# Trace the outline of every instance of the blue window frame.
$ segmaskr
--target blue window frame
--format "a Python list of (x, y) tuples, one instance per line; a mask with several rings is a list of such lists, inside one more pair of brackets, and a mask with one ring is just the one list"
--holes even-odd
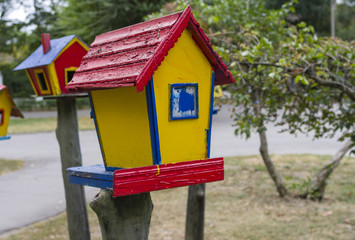
[(194, 119), (198, 118), (198, 83), (187, 83), (185, 84), (171, 84), (170, 103), (170, 120), (189, 119)]

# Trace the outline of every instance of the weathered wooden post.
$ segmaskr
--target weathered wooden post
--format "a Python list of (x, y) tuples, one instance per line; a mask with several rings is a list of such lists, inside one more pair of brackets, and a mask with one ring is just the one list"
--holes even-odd
[(199, 184), (190, 186), (189, 185), (188, 194), (187, 209), (186, 213), (185, 236), (185, 240), (204, 240), (204, 220), (205, 198), (205, 184)]
[[(110, 32), (97, 36), (67, 88), (73, 92), (89, 92), (92, 110), (92, 116), (94, 120), (104, 163), (92, 166), (69, 168), (71, 183), (93, 186), (104, 189), (90, 204), (99, 217), (103, 239), (147, 239), (152, 205), (149, 192), (164, 189), (224, 180), (223, 158), (209, 159), (210, 147), (214, 84), (220, 85), (234, 82), (233, 78), (213, 48), (207, 37), (193, 16), (189, 6), (184, 11)], [(126, 225), (133, 222), (133, 226)], [(203, 221), (198, 223), (203, 226)]]
[(112, 196), (112, 191), (101, 190), (97, 196), (91, 201), (90, 206), (95, 212), (97, 214), (102, 234), (102, 239), (135, 239), (144, 240), (148, 239), (149, 229), (152, 211), (153, 209), (153, 204), (151, 200), (150, 193), (144, 193), (114, 198)]
[(75, 97), (57, 97), (57, 111), (58, 113), (56, 135), (60, 148), (60, 153), (62, 169), (63, 180), (65, 192), (66, 204), (66, 209), (68, 225), (69, 237), (74, 240), (79, 239), (85, 240), (90, 239), (90, 235), (85, 195), (83, 186), (70, 184), (69, 181), (69, 175), (66, 169), (72, 167), (82, 165), (82, 160), (80, 148), (78, 129), (78, 124), (76, 106), (76, 101)]
[(65, 192), (68, 229), (70, 239), (75, 240), (81, 239), (85, 240), (90, 239), (90, 234), (87, 213), (85, 196), (83, 186), (69, 184), (68, 174), (66, 169), (70, 167), (82, 165), (81, 153), (80, 148), (78, 132), (78, 124), (76, 108), (76, 98), (78, 94), (74, 95), (69, 93), (64, 87), (71, 81), (75, 71), (80, 64), (82, 57), (87, 53), (88, 47), (81, 39), (74, 35), (67, 36), (57, 39), (50, 40), (49, 34), (42, 34), (42, 45), (30, 56), (13, 70), (21, 70), (25, 69), (30, 81), (36, 95), (48, 98), (56, 99), (57, 103), (57, 114), (58, 112), (56, 135), (59, 144), (63, 178)]

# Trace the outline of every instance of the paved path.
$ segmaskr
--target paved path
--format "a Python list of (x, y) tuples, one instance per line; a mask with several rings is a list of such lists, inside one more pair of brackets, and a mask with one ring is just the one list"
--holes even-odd
[[(11, 140), (7, 141), (0, 141), (0, 158), (13, 159), (21, 159), (26, 161), (26, 165), (24, 169), (1, 176), (0, 177), (0, 234), (17, 228), (22, 227), (57, 214), (65, 209), (65, 200), (61, 172), (59, 149), (54, 132), (47, 132), (45, 133), (21, 134), (14, 134)], [(225, 156), (258, 154), (259, 141), (256, 135), (247, 140), (234, 136), (229, 116), (228, 107), (224, 107), (214, 118), (212, 133), (212, 157)], [(313, 142), (310, 137), (302, 136), (296, 138), (285, 133), (281, 134), (276, 133), (278, 129), (269, 126), (268, 132), (270, 152), (282, 154), (287, 153), (304, 153), (327, 154), (334, 154), (342, 144), (333, 140), (320, 140)], [(101, 155), (97, 138), (95, 131), (81, 131), (80, 136), (81, 148), (83, 160), (83, 165), (89, 165), (102, 163)], [(98, 189), (85, 187), (88, 201), (98, 192)], [(56, 113), (41, 113), (41, 116), (51, 116)], [(26, 117), (39, 117), (39, 115), (33, 114)], [(87, 110), (79, 114), (88, 114)]]

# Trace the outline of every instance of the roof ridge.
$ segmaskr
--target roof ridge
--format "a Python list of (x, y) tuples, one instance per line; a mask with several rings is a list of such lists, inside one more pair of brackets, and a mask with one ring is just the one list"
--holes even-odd
[(136, 84), (137, 90), (138, 92), (142, 91), (147, 84), (151, 77), (154, 72), (158, 67), (164, 59), (168, 52), (175, 44), (178, 40), (182, 33), (182, 32), (188, 25), (189, 20), (191, 16), (191, 9), (189, 5), (188, 5), (185, 10), (181, 13), (179, 17), (175, 22), (170, 31), (162, 42), (161, 42), (155, 52), (161, 54), (156, 54), (149, 60), (142, 70), (141, 74), (137, 77)]

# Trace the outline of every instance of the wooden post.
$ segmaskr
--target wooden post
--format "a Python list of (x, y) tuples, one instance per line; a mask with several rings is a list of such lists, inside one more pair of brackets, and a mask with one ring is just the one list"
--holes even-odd
[(150, 193), (144, 193), (114, 198), (112, 196), (112, 191), (101, 190), (97, 196), (90, 202), (90, 206), (97, 215), (101, 229), (102, 239), (105, 240), (126, 240), (130, 239), (139, 240), (147, 240), (148, 238), (151, 215), (153, 208), (153, 202), (152, 204)]
[(197, 185), (193, 185), (189, 186), (188, 194), (188, 198), (186, 218), (185, 240), (203, 240), (204, 236), (204, 222), (205, 200), (205, 184), (201, 184)]
[(78, 166), (82, 166), (82, 161), (79, 141), (77, 116), (76, 107), (76, 101), (75, 97), (59, 97), (57, 100), (57, 109), (58, 113), (57, 122), (56, 136), (59, 143), (63, 178), (65, 191), (67, 219), (69, 235), (71, 240), (86, 240), (90, 239), (90, 235), (84, 190), (83, 186), (69, 183), (69, 174), (66, 169), (70, 167)]

